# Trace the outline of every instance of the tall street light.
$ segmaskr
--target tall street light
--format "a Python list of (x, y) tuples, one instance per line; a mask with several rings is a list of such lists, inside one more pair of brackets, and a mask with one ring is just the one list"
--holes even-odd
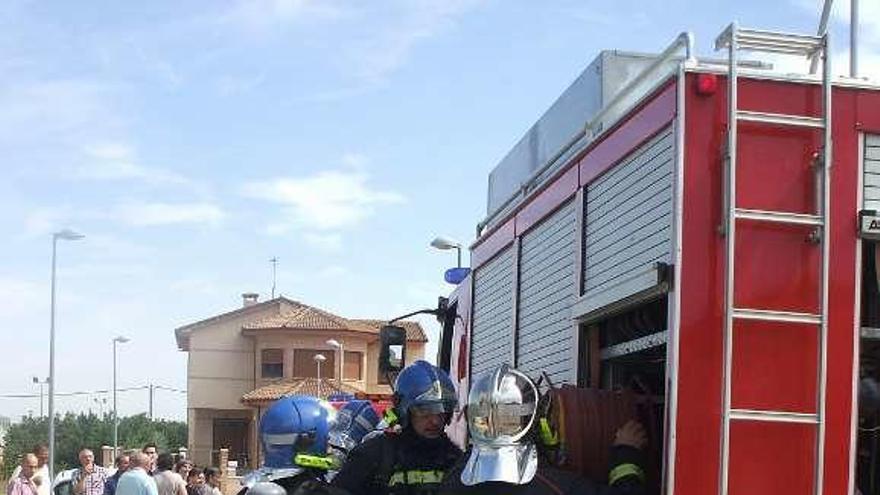
[(54, 408), (55, 374), (55, 312), (56, 290), (56, 263), (57, 243), (59, 239), (72, 241), (84, 238), (84, 235), (69, 229), (65, 229), (52, 234), (52, 259), (51, 282), (50, 325), (49, 386), (48, 402), (49, 430), (48, 434), (49, 452), (48, 467), (50, 480), (54, 478), (55, 444), (55, 413)]
[(341, 342), (334, 339), (327, 339), (326, 343), (338, 351), (339, 359), (338, 358), (339, 366), (339, 374), (337, 377), (337, 384), (341, 387), (344, 369), (344, 362), (343, 364), (344, 355), (343, 346)]
[(113, 457), (115, 458), (118, 454), (119, 445), (118, 444), (118, 427), (119, 423), (117, 405), (117, 344), (126, 343), (130, 341), (127, 337), (121, 336), (117, 336), (112, 340), (113, 348), (113, 419), (114, 423), (113, 428)]
[(457, 249), (457, 267), (461, 269), (461, 244), (458, 242), (448, 238), (440, 236), (434, 239), (429, 245), (435, 248), (442, 250)]
[(317, 364), (317, 377), (319, 384), (319, 392), (320, 394), (321, 371), (321, 366), (323, 362), (327, 359), (323, 354), (316, 354), (313, 358), (314, 360)]

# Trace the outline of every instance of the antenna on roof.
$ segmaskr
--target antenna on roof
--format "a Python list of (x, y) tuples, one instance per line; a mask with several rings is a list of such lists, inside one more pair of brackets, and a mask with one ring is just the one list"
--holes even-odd
[(273, 256), (269, 261), (272, 265), (272, 282), (271, 295), (271, 299), (275, 299), (276, 282), (276, 278), (278, 258)]

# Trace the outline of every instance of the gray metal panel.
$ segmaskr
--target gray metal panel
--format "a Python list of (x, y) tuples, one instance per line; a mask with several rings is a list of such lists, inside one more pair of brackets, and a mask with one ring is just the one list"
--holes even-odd
[(576, 383), (576, 370), (572, 369), (573, 358), (572, 353), (576, 352), (571, 307), (576, 298), (575, 277), (577, 234), (576, 204), (572, 199), (521, 238), (517, 353), (517, 368), (536, 380), (542, 372), (547, 372), (554, 383)]
[(477, 269), (474, 275), (474, 295), (471, 346), (471, 375), (475, 377), (505, 362), (509, 363), (512, 353), (514, 270), (513, 247), (508, 247), (489, 262)]
[[(603, 300), (617, 300), (649, 288), (621, 282), (659, 262), (670, 262), (673, 200), (673, 135), (670, 127), (632, 153), (619, 164), (587, 187), (586, 195), (583, 281), (585, 298), (601, 296)], [(622, 292), (607, 295), (605, 291)]]
[(864, 201), (864, 209), (880, 211), (880, 135), (865, 135), (864, 163), (863, 191)]
[[(607, 50), (600, 53), (517, 143), (491, 172), (489, 178), (487, 213), (491, 214), (513, 195), (517, 193), (524, 182), (565, 145), (568, 140), (579, 130), (630, 81), (653, 62), (656, 56), (652, 55)], [(658, 71), (657, 78), (651, 78), (630, 97), (633, 102), (644, 96), (657, 81), (666, 77), (668, 71)], [(555, 167), (551, 167), (543, 175), (542, 179), (550, 176), (568, 160), (560, 159)], [(617, 115), (610, 115), (607, 121), (615, 120), (620, 117), (619, 112), (630, 106), (625, 101)], [(578, 144), (589, 142), (591, 137), (586, 135)], [(669, 63), (670, 68), (678, 62), (674, 60)]]

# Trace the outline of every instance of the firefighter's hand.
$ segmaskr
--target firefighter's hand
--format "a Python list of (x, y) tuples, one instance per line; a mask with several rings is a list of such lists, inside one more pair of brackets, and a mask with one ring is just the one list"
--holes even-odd
[(613, 445), (631, 446), (637, 449), (642, 449), (646, 446), (648, 441), (646, 431), (642, 424), (634, 420), (630, 420), (616, 432)]

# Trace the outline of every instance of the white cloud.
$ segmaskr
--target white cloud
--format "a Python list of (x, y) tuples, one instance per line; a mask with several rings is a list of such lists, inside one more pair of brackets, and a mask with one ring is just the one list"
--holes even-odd
[(327, 0), (239, 0), (229, 9), (216, 18), (220, 24), (230, 25), (254, 35), (261, 35), (276, 29), (281, 29), (292, 24), (306, 24), (323, 20), (333, 20), (345, 15), (347, 10), (339, 2)]
[(0, 306), (0, 316), (5, 321), (15, 318), (31, 315), (46, 308), (48, 297), (48, 289), (45, 284), (39, 284), (29, 281), (0, 276), (0, 300), (6, 302)]
[(106, 142), (86, 147), (85, 152), (92, 157), (106, 160), (119, 161), (129, 161), (133, 159), (134, 153), (131, 147), (127, 144), (116, 142)]
[(102, 232), (95, 232), (89, 231), (83, 233), (87, 235), (85, 242), (87, 243), (89, 252), (99, 256), (104, 262), (116, 260), (121, 263), (136, 260), (142, 260), (153, 259), (157, 254), (155, 248), (148, 243)]
[(92, 80), (68, 79), (64, 80), (25, 82), (20, 81), (4, 85), (0, 83), (0, 129), (0, 142), (7, 141), (15, 145), (36, 143), (43, 147), (50, 143), (70, 144), (95, 135), (114, 133), (121, 125), (121, 120), (110, 103), (115, 93), (119, 90), (118, 86)]
[(216, 83), (217, 92), (222, 96), (233, 96), (251, 91), (262, 85), (266, 80), (266, 74), (258, 74), (254, 75), (227, 75), (221, 76), (217, 79)]
[(365, 155), (358, 153), (351, 152), (343, 154), (341, 161), (343, 165), (357, 169), (360, 169), (364, 167), (369, 164), (369, 158)]
[(336, 233), (324, 233), (308, 232), (303, 235), (303, 239), (310, 245), (318, 249), (329, 252), (340, 252), (342, 249), (342, 236)]
[(30, 211), (24, 218), (24, 236), (28, 238), (46, 235), (57, 230), (64, 224), (69, 222), (71, 218), (70, 208), (66, 207), (42, 207)]
[(137, 159), (135, 151), (128, 145), (118, 142), (107, 142), (85, 147), (84, 151), (90, 162), (74, 168), (73, 178), (95, 180), (137, 180), (153, 184), (164, 184), (195, 185), (191, 180), (179, 174), (163, 169), (143, 166), (136, 163)]
[[(179, 224), (200, 224), (215, 226), (224, 220), (226, 215), (220, 207), (214, 204), (205, 202), (171, 203), (153, 202), (128, 202), (101, 210), (95, 209), (76, 209), (68, 206), (62, 207), (45, 207), (34, 209), (24, 217), (24, 238), (31, 238), (49, 234), (62, 228), (71, 227), (77, 230), (76, 225), (98, 222), (115, 222), (134, 227), (146, 227)], [(96, 247), (104, 250), (111, 256), (124, 248), (124, 252), (133, 253), (126, 242), (114, 237), (98, 234), (92, 240), (96, 243)], [(144, 255), (149, 254), (148, 250), (140, 249), (137, 254)], [(92, 234), (86, 232), (90, 239)]]
[[(303, 99), (303, 101), (333, 101), (359, 94), (385, 82), (388, 77), (408, 61), (418, 44), (435, 37), (454, 27), (457, 18), (486, 0), (395, 0), (388, 2), (357, 2), (337, 0), (242, 0), (216, 18), (220, 26), (233, 28), (255, 37), (263, 38), (296, 30), (294, 39), (298, 45), (304, 42), (327, 49), (326, 59), (337, 66), (339, 70), (356, 81), (354, 88), (345, 87), (322, 91)], [(327, 38), (326, 34), (333, 31), (346, 32), (345, 43), (340, 43), (340, 38)]]
[[(859, 8), (860, 34), (868, 37), (861, 40), (871, 43), (877, 43), (880, 39), (880, 2), (873, 0), (871, 1), (859, 1)], [(850, 12), (851, 2), (847, 1), (838, 1), (833, 3), (832, 12), (832, 16), (833, 20), (848, 27), (850, 23)], [(849, 40), (839, 40), (838, 44), (847, 43)], [(813, 11), (821, 12), (821, 8)]]
[(130, 182), (144, 184), (152, 186), (175, 186), (194, 194), (203, 201), (210, 201), (213, 196), (211, 185), (203, 181), (198, 182), (180, 173), (164, 168), (142, 165), (135, 148), (123, 141), (102, 141), (95, 144), (79, 146), (84, 162), (62, 171), (62, 176), (68, 179), (80, 181), (101, 181)]
[(151, 226), (192, 223), (198, 224), (217, 225), (224, 219), (225, 214), (218, 206), (208, 203), (129, 203), (119, 207), (114, 217), (127, 224), (135, 226)]
[(349, 274), (349, 270), (344, 267), (336, 265), (332, 265), (326, 267), (322, 269), (318, 272), (318, 277), (325, 279), (333, 279), (342, 277)]
[(200, 278), (186, 278), (171, 282), (168, 286), (169, 290), (177, 293), (184, 294), (190, 297), (195, 295), (210, 296), (219, 296), (222, 292), (220, 288), (224, 285), (215, 280)]
[(394, 2), (389, 14), (382, 10), (376, 12), (377, 16), (385, 16), (388, 20), (378, 29), (372, 29), (369, 36), (363, 38), (362, 42), (351, 45), (354, 49), (345, 63), (355, 69), (356, 75), (369, 84), (381, 84), (394, 72), (407, 62), (416, 46), (421, 42), (434, 37), (454, 26), (456, 18), (481, 4), (483, 0), (420, 0), (412, 1)]
[(377, 206), (385, 204), (396, 204), (404, 202), (404, 197), (398, 193), (390, 191), (376, 190), (368, 186), (368, 176), (363, 172), (324, 171), (310, 177), (300, 178), (281, 178), (250, 183), (243, 188), (243, 195), (280, 204), (283, 208), (284, 219), (270, 227), (275, 233), (282, 233), (297, 227), (321, 231), (336, 230), (356, 225), (373, 215)]
[[(860, 77), (880, 78), (880, 57), (875, 55), (880, 49), (880, 2), (875, 1), (860, 1), (859, 6), (859, 73)], [(833, 75), (849, 75), (849, 41), (850, 11), (851, 1), (838, 1), (833, 3), (831, 19), (829, 30), (837, 37), (832, 37), (832, 46), (837, 47), (832, 59)], [(824, 0), (789, 0), (792, 4), (816, 16), (817, 28)], [(790, 62), (782, 61), (780, 66), (787, 69)]]

